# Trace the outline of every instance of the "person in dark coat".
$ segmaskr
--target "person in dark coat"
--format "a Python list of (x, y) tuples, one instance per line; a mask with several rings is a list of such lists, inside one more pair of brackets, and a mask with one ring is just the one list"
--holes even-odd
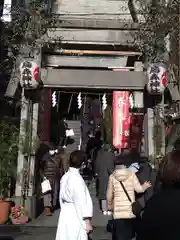
[(136, 175), (140, 183), (140, 184), (144, 184), (145, 181), (151, 182), (151, 187), (147, 189), (144, 193), (136, 193), (136, 202), (138, 202), (142, 209), (142, 211), (139, 216), (136, 216), (135, 227), (136, 233), (138, 233), (138, 231), (141, 231), (140, 227), (141, 219), (141, 215), (145, 207), (148, 200), (152, 197), (154, 193), (154, 189), (156, 178), (156, 173), (155, 169), (152, 168), (149, 162), (147, 157), (143, 157), (139, 156), (139, 160), (138, 162), (139, 166), (139, 170), (136, 173)]
[(97, 189), (97, 193), (100, 203), (101, 210), (105, 213), (107, 209), (106, 208), (106, 194), (109, 176), (111, 175), (114, 170), (115, 165), (114, 162), (115, 158), (114, 153), (112, 153), (109, 145), (103, 145), (99, 151), (98, 152), (97, 157), (95, 161), (95, 172), (97, 176), (97, 182), (98, 186)]
[(86, 148), (86, 152), (87, 160), (90, 161), (91, 165), (91, 173), (92, 177), (95, 177), (95, 162), (97, 157), (97, 153), (101, 147), (102, 143), (101, 138), (101, 132), (96, 132), (95, 137), (93, 134), (93, 130), (90, 130), (88, 136), (89, 136), (89, 140), (88, 140)]
[(135, 172), (140, 184), (142, 184), (147, 181), (147, 182), (151, 182), (151, 186), (152, 185), (146, 192), (140, 194), (136, 194), (136, 199), (142, 207), (145, 207), (145, 202), (152, 197), (154, 191), (153, 188), (155, 183), (156, 177), (156, 173), (154, 169), (151, 166), (149, 162), (147, 157), (141, 156), (140, 155), (136, 149), (131, 149), (128, 154), (128, 152), (123, 153), (123, 155), (126, 155), (126, 159), (127, 163), (130, 167), (132, 166), (137, 169)]
[(61, 119), (60, 121), (59, 119), (58, 126), (58, 130), (57, 128), (58, 132), (58, 146), (60, 147), (64, 147), (64, 149), (67, 145), (68, 138), (66, 136), (66, 130), (68, 129), (68, 125), (65, 119)]
[(179, 224), (180, 222), (180, 150), (174, 150), (166, 155), (163, 159), (160, 168), (160, 176), (162, 184), (160, 189), (150, 198), (145, 207), (140, 226), (140, 230), (137, 236), (137, 240), (164, 240), (168, 239), (179, 240), (180, 238)]
[(87, 159), (91, 159), (92, 157), (92, 150), (94, 149), (95, 145), (95, 137), (93, 133), (93, 132), (92, 128), (88, 133), (88, 139), (86, 147), (86, 151)]
[(60, 177), (60, 158), (55, 157), (58, 152), (53, 145), (48, 142), (44, 142), (40, 147), (44, 149), (44, 153), (41, 159), (40, 160), (40, 165), (41, 183), (44, 179), (48, 179), (50, 182), (52, 190), (43, 195), (44, 209), (44, 213), (46, 216), (50, 216), (52, 215), (52, 211), (56, 206), (57, 201), (58, 197), (58, 192)]
[(100, 131), (96, 132), (95, 137), (93, 134), (93, 130), (90, 130), (88, 134), (89, 139), (88, 140), (86, 148), (86, 152), (87, 156), (89, 159), (93, 157), (92, 154), (93, 156), (92, 152), (93, 150), (97, 151), (96, 150), (98, 151), (101, 147), (102, 143), (101, 138), (101, 133)]
[[(154, 186), (156, 178), (156, 174), (154, 169), (152, 169), (147, 157), (141, 156), (139, 152), (135, 149), (131, 148), (130, 151), (127, 149), (123, 149), (121, 156), (122, 154), (126, 159), (126, 165), (129, 166), (129, 170), (132, 170), (136, 175), (141, 185), (145, 183), (146, 182), (151, 182), (151, 187), (146, 190), (145, 192), (141, 193), (136, 193), (135, 198), (136, 196), (136, 201), (141, 207), (143, 212), (143, 210), (147, 201), (151, 198), (154, 192)], [(140, 216), (136, 216), (135, 224), (135, 228), (136, 232), (140, 231), (139, 228), (141, 217), (142, 212), (138, 215)]]

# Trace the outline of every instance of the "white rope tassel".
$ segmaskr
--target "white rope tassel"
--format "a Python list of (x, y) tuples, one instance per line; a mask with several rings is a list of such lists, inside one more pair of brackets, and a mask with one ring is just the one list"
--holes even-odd
[(103, 112), (107, 107), (107, 103), (106, 94), (104, 94), (102, 98), (102, 106)]

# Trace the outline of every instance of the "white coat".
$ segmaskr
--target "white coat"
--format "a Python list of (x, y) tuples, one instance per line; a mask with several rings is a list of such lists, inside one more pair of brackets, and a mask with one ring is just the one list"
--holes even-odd
[(59, 198), (61, 210), (60, 212), (57, 230), (56, 236), (56, 240), (87, 240), (88, 238), (85, 227), (85, 223), (83, 218), (88, 217), (92, 217), (93, 213), (93, 209), (92, 200), (87, 187), (83, 179), (80, 174), (78, 169), (74, 168), (69, 168), (68, 172), (62, 177), (60, 184), (60, 193)]

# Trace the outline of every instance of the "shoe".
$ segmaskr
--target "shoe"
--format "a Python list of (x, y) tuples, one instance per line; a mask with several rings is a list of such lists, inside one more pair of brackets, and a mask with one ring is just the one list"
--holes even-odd
[(108, 216), (111, 216), (112, 214), (111, 210), (110, 212), (109, 210), (107, 213)]
[(44, 215), (47, 216), (52, 216), (51, 208), (49, 207), (45, 207), (44, 210)]

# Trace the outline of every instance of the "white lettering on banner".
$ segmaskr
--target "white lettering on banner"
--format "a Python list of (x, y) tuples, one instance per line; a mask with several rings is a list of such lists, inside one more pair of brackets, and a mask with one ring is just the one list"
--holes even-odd
[(113, 92), (113, 145), (118, 148), (120, 149), (121, 148), (128, 147), (129, 140), (128, 138), (130, 134), (129, 127), (130, 122), (129, 109), (130, 105), (129, 100), (129, 92), (125, 91), (120, 91), (118, 92)]
[(118, 107), (121, 108), (123, 104), (124, 106), (126, 103), (125, 104), (125, 99), (121, 97), (120, 97), (118, 101)]
[(129, 131), (127, 130), (126, 131), (125, 129), (124, 134), (127, 138), (129, 135)]

